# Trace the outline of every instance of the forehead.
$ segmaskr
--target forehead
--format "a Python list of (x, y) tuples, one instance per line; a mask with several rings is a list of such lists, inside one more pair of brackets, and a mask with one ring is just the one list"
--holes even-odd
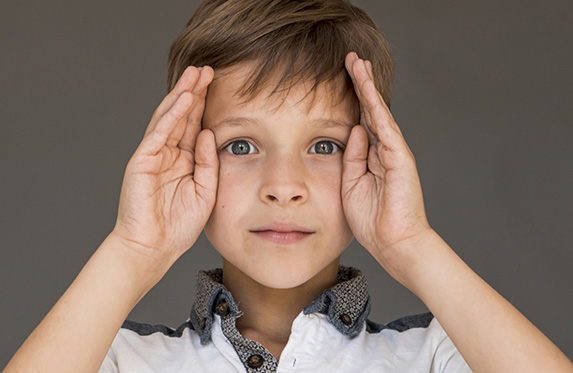
[(337, 120), (354, 124), (358, 123), (359, 108), (357, 99), (353, 91), (346, 90), (345, 76), (341, 76), (339, 80), (324, 82), (315, 87), (309, 82), (301, 81), (286, 87), (277, 87), (277, 79), (270, 77), (261, 88), (253, 96), (244, 92), (244, 88), (255, 64), (245, 63), (231, 67), (215, 70), (215, 76), (208, 90), (204, 120), (209, 128), (213, 125), (212, 117), (221, 117), (223, 113), (240, 112), (247, 115), (256, 116), (262, 112), (275, 114), (279, 113), (286, 114), (290, 111), (318, 120), (324, 119)]

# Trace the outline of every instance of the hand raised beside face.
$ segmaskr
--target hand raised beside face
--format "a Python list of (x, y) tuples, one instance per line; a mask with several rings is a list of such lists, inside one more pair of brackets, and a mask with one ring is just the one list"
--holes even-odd
[(352, 80), (360, 105), (360, 125), (353, 128), (344, 154), (342, 184), (342, 196), (344, 211), (348, 222), (357, 240), (380, 261), (394, 254), (393, 249), (400, 243), (426, 231), (430, 230), (425, 213), (421, 187), (414, 157), (382, 97), (375, 87), (370, 62), (362, 60), (353, 52), (347, 55), (345, 64)]
[(210, 130), (201, 130), (201, 120), (204, 110), (207, 88), (214, 76), (213, 70), (207, 66), (203, 68), (188, 67), (174, 88), (165, 98), (153, 115), (142, 141), (127, 165), (121, 193), (118, 216), (113, 234), (117, 236), (129, 247), (149, 257), (156, 258), (169, 257), (173, 262), (196, 241), (209, 217), (215, 203), (217, 184), (218, 161), (214, 136)]

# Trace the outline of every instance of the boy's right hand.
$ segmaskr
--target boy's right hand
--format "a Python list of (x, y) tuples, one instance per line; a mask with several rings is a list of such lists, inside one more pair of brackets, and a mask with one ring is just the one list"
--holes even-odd
[(197, 68), (190, 66), (185, 71), (172, 91), (166, 96), (153, 115), (142, 141), (127, 165), (122, 186), (117, 220), (112, 235), (120, 239), (125, 246), (144, 258), (155, 262), (166, 263), (168, 267), (195, 243), (211, 213), (215, 202), (218, 178), (218, 162), (214, 134), (208, 130), (201, 130), (201, 121), (204, 109), (207, 88), (215, 75), (211, 67)]

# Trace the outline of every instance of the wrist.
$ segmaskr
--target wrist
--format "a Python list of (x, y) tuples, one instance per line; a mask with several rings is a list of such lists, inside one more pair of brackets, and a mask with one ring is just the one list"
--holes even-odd
[(108, 256), (110, 260), (118, 266), (120, 271), (124, 274), (125, 281), (130, 283), (135, 294), (137, 294), (137, 302), (154, 286), (159, 282), (174, 262), (168, 258), (142, 254), (142, 251), (136, 249), (127, 241), (113, 230), (106, 238), (98, 250), (102, 256)]
[(436, 259), (447, 250), (452, 251), (449, 247), (437, 233), (429, 226), (421, 230), (416, 234), (387, 246), (380, 248), (373, 254), (375, 258), (384, 269), (396, 280), (417, 295), (417, 284), (423, 278), (422, 273), (428, 270), (428, 266), (434, 265)]

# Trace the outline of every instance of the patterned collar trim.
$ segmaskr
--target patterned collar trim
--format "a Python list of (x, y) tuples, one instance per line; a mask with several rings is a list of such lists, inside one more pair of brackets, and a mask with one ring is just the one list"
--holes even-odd
[[(303, 310), (304, 315), (315, 313), (325, 314), (338, 331), (345, 335), (354, 336), (360, 332), (366, 319), (369, 314), (371, 305), (367, 281), (364, 275), (357, 269), (350, 267), (339, 266), (336, 285), (320, 294), (314, 301)], [(215, 313), (225, 318), (231, 318), (235, 320), (242, 314), (231, 294), (222, 284), (223, 269), (214, 269), (209, 271), (200, 271), (197, 276), (196, 300), (191, 311), (190, 320), (194, 328), (199, 335), (202, 344), (206, 344), (210, 337)]]

